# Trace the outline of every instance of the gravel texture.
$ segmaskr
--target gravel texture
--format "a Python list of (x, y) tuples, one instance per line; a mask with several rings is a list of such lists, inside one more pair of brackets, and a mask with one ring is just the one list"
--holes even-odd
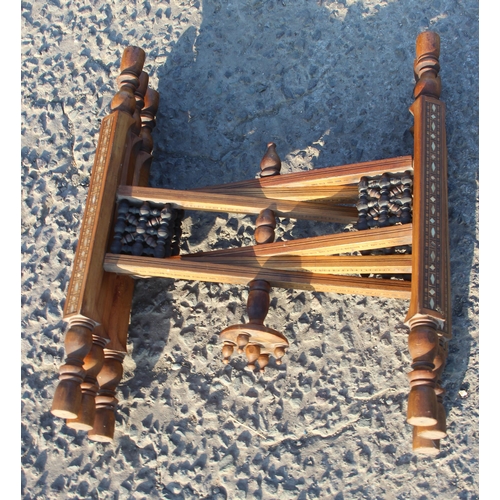
[[(22, 155), (22, 498), (205, 499), (477, 499), (478, 491), (478, 1), (468, 0), (336, 1), (182, 1), (54, 1), (22, 1)], [(151, 87), (160, 91), (151, 186), (183, 189), (255, 177), (267, 142), (274, 141), (283, 163), (282, 173), (412, 154), (411, 114), (415, 36), (428, 28), (441, 35), (442, 100), (447, 104), (453, 332), (444, 379), (449, 432), (436, 459), (416, 457), (411, 450), (411, 427), (405, 423), (410, 365), (404, 321), (409, 302), (403, 301), (274, 289), (266, 324), (286, 334), (291, 346), (281, 367), (271, 363), (263, 377), (246, 373), (241, 356), (223, 366), (218, 334), (225, 327), (245, 320), (246, 287), (172, 280), (138, 280), (135, 291), (124, 377), (119, 387), (115, 441), (111, 444), (94, 443), (49, 413), (64, 352), (63, 310), (100, 127), (115, 92), (122, 49), (132, 44), (144, 48)], [(182, 252), (251, 244), (255, 217), (186, 212)], [(276, 230), (280, 239), (326, 234), (330, 226), (283, 219)]]

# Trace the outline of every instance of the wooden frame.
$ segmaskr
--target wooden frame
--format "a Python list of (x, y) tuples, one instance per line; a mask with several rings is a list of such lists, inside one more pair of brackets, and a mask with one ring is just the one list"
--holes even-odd
[[(447, 356), (447, 341), (451, 336), (451, 320), (447, 206), (447, 165), (444, 104), (439, 100), (441, 84), (439, 75), (439, 35), (427, 31), (417, 37), (414, 102), (410, 109), (414, 117), (414, 153), (408, 156), (280, 175), (281, 162), (271, 142), (261, 163), (261, 178), (186, 191), (146, 187), (153, 143), (151, 136), (159, 99), (158, 93), (148, 88), (148, 76), (142, 69), (146, 55), (139, 47), (125, 49), (118, 79), (119, 90), (111, 104), (111, 113), (103, 120), (64, 315), (70, 326), (65, 338), (66, 361), (60, 369), (60, 379), (54, 398), (51, 413), (66, 420), (69, 427), (89, 431), (90, 439), (106, 442), (113, 440), (117, 386), (122, 376), (134, 282), (133, 278), (165, 277), (235, 284), (249, 286), (248, 324), (231, 326), (221, 332), (223, 361), (227, 363), (235, 348), (246, 354), (249, 370), (264, 370), (273, 355), (280, 364), (289, 344), (283, 334), (264, 326), (271, 287), (278, 287), (410, 299), (410, 308), (405, 321), (409, 328), (409, 351), (412, 359), (407, 420), (413, 427), (413, 451), (431, 456), (439, 452), (439, 440), (447, 435), (440, 379)], [(257, 214), (255, 239), (258, 245), (189, 255), (177, 255), (182, 209)], [(275, 217), (282, 217), (356, 224), (358, 231), (274, 243)], [(393, 279), (380, 279), (374, 275), (390, 275)], [(400, 253), (384, 249), (403, 247)], [(376, 256), (377, 248), (386, 254)]]

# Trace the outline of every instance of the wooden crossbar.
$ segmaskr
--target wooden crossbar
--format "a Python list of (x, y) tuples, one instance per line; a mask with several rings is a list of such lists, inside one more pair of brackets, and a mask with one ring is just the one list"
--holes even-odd
[[(342, 186), (359, 183), (360, 179), (365, 176), (377, 176), (387, 173), (399, 173), (413, 169), (413, 161), (411, 156), (402, 156), (393, 158), (345, 165), (320, 168), (303, 172), (295, 172), (284, 175), (280, 175), (230, 183), (223, 185), (216, 185), (209, 188), (212, 192), (218, 191), (225, 192), (233, 188), (244, 189), (248, 188), (295, 187), (330, 186)], [(207, 188), (202, 188), (199, 190), (204, 190)]]
[(283, 255), (272, 257), (249, 256), (245, 257), (223, 256), (217, 255), (217, 252), (210, 252), (201, 256), (189, 254), (183, 256), (183, 260), (193, 260), (221, 264), (236, 265), (244, 267), (249, 266), (269, 269), (293, 271), (306, 271), (321, 274), (412, 274), (412, 255), (402, 254), (370, 256), (307, 256)]
[(213, 193), (242, 196), (247, 196), (267, 199), (271, 199), (317, 202), (331, 205), (342, 203), (346, 203), (355, 204), (358, 200), (358, 185), (332, 186), (283, 187), (268, 187), (264, 185), (257, 187), (240, 187), (229, 184), (228, 185), (200, 188), (193, 190), (208, 193)]
[(176, 208), (217, 212), (253, 214), (258, 215), (263, 209), (272, 209), (277, 216), (290, 218), (343, 223), (351, 223), (357, 221), (357, 211), (355, 207), (325, 205), (318, 203), (296, 202), (277, 199), (265, 199), (246, 196), (219, 194), (188, 190), (182, 191), (166, 189), (129, 186), (120, 186), (117, 191), (117, 199), (126, 199), (133, 202), (144, 201), (162, 204), (169, 203)]
[(247, 256), (268, 257), (282, 255), (313, 256), (325, 256), (359, 251), (410, 245), (412, 241), (412, 224), (401, 225), (383, 228), (378, 228), (365, 231), (351, 232), (291, 240), (252, 246), (203, 252), (192, 254), (193, 258), (209, 256), (224, 256), (237, 258)]
[(407, 281), (337, 276), (304, 272), (284, 271), (248, 266), (248, 267), (199, 261), (195, 259), (185, 259), (179, 256), (163, 259), (107, 254), (104, 261), (104, 269), (109, 272), (127, 274), (137, 277), (159, 277), (241, 285), (246, 285), (253, 280), (266, 280), (271, 286), (292, 289), (312, 290), (320, 292), (343, 293), (391, 298), (410, 299), (411, 284)]

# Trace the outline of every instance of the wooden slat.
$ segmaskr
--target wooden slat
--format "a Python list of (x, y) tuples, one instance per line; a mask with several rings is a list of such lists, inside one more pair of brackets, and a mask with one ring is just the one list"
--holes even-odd
[(131, 201), (147, 201), (155, 203), (170, 203), (176, 208), (192, 210), (203, 210), (207, 211), (252, 214), (259, 214), (261, 210), (268, 208), (274, 211), (277, 216), (290, 218), (343, 223), (351, 223), (357, 221), (357, 209), (352, 207), (324, 205), (319, 203), (296, 202), (276, 199), (261, 199), (261, 198), (185, 190), (186, 191), (128, 186), (120, 186), (117, 191), (117, 199), (127, 199)]
[(125, 161), (126, 145), (130, 129), (135, 120), (127, 113), (120, 111), (116, 111), (103, 119), (100, 132), (82, 224), (64, 311), (64, 319), (80, 317), (93, 321), (99, 317), (98, 297), (103, 278), (102, 264), (111, 227), (115, 204), (114, 199), (122, 168)]
[(208, 262), (199, 262), (193, 259), (184, 259), (180, 257), (157, 259), (150, 257), (139, 257), (107, 254), (104, 261), (104, 269), (109, 272), (128, 274), (138, 277), (166, 277), (170, 278), (242, 285), (247, 285), (252, 279), (261, 279), (269, 282), (271, 286), (292, 289), (314, 290), (320, 292), (352, 294), (392, 298), (409, 299), (411, 291), (410, 283), (406, 281), (324, 275), (305, 272), (279, 271), (253, 267), (244, 267)]
[(286, 173), (281, 175), (230, 183), (225, 185), (218, 185), (209, 187), (210, 190), (223, 190), (225, 193), (227, 189), (236, 188), (241, 189), (245, 188), (296, 187), (325, 186), (339, 186), (359, 183), (362, 176), (377, 176), (386, 173), (397, 173), (412, 170), (413, 166), (412, 156), (402, 156), (393, 158), (354, 164), (321, 168), (303, 172)]
[(256, 187), (238, 187), (230, 184), (224, 185), (194, 189), (194, 191), (200, 191), (208, 193), (223, 193), (231, 195), (248, 196), (262, 198), (267, 198), (284, 200), (305, 201), (333, 204), (338, 203), (348, 203), (355, 204), (358, 199), (358, 185), (334, 186), (314, 186), (314, 188), (309, 187), (268, 187), (264, 186)]
[(412, 224), (402, 225), (384, 228), (376, 228), (364, 231), (350, 232), (292, 240), (252, 246), (211, 251), (191, 254), (192, 258), (210, 255), (219, 256), (225, 256), (237, 258), (247, 256), (268, 257), (282, 255), (325, 256), (364, 250), (368, 250), (407, 245), (412, 244)]
[(198, 261), (241, 266), (244, 267), (248, 266), (269, 269), (293, 271), (306, 271), (321, 274), (412, 274), (412, 256), (399, 254), (378, 256), (315, 256), (311, 257), (299, 256), (258, 257), (254, 256), (242, 257), (213, 256), (218, 252), (209, 252), (204, 256), (182, 255), (183, 260), (193, 259)]

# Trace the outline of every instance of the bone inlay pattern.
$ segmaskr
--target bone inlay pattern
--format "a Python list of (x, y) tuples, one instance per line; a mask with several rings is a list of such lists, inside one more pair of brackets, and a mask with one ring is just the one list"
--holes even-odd
[(426, 243), (424, 251), (424, 260), (426, 264), (424, 272), (424, 307), (434, 310), (441, 314), (444, 313), (441, 281), (442, 261), (441, 249), (442, 249), (441, 212), (440, 208), (441, 204), (442, 176), (441, 106), (435, 102), (426, 102), (425, 109), (426, 116), (425, 125), (426, 129), (425, 140), (425, 151), (424, 184), (426, 193), (422, 199), (426, 200), (424, 223), (424, 239)]
[(92, 234), (97, 214), (98, 203), (104, 188), (103, 177), (105, 169), (112, 129), (116, 117), (112, 115), (103, 120), (94, 166), (92, 170), (92, 181), (86, 204), (85, 215), (83, 219), (78, 246), (73, 267), (73, 272), (69, 287), (66, 306), (66, 315), (78, 312), (77, 310), (80, 291), (88, 261), (90, 257), (90, 247), (93, 236)]

